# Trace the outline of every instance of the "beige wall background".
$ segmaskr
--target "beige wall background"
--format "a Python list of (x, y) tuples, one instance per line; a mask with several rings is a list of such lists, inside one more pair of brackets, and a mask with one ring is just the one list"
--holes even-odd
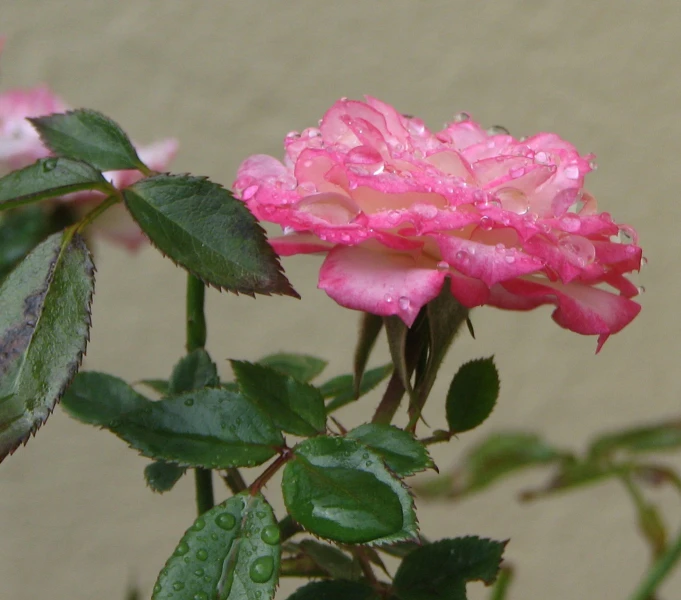
[[(444, 469), (481, 436), (506, 428), (540, 429), (555, 443), (577, 449), (598, 431), (679, 414), (680, 219), (681, 93), (681, 3), (674, 1), (569, 1), (507, 0), (496, 2), (377, 0), (314, 1), (120, 0), (3, 0), (0, 29), (8, 38), (2, 57), (2, 90), (46, 81), (72, 105), (96, 108), (115, 118), (140, 143), (175, 135), (182, 145), (173, 170), (204, 174), (230, 186), (240, 160), (254, 152), (280, 155), (285, 133), (314, 124), (337, 97), (373, 94), (437, 127), (463, 109), (485, 124), (503, 124), (518, 136), (551, 129), (598, 157), (599, 170), (587, 180), (603, 209), (638, 228), (649, 264), (638, 280), (647, 288), (640, 317), (594, 357), (595, 341), (560, 329), (549, 319), (549, 309), (521, 315), (479, 308), (473, 315), (478, 340), (462, 336), (450, 355), (444, 374), (470, 358), (494, 354), (503, 379), (501, 403), (483, 428), (437, 450), (436, 459)], [(157, 497), (145, 488), (141, 472), (146, 463), (111, 435), (76, 424), (58, 410), (36, 439), (0, 466), (0, 599), (122, 600), (128, 583), (137, 583), (147, 598), (159, 569), (194, 515), (192, 481), (187, 476), (172, 494)], [(519, 489), (544, 481), (545, 473), (535, 472), (456, 505), (421, 505), (420, 518), (426, 536), (474, 534), (511, 539), (506, 556), (519, 570), (510, 599), (625, 599), (642, 573), (649, 556), (635, 529), (633, 509), (617, 482), (527, 505), (516, 501)], [(135, 256), (103, 244), (97, 247), (98, 276), (93, 331), (85, 368), (112, 372), (132, 382), (146, 376), (165, 376), (183, 351), (183, 273), (150, 248)], [(318, 354), (330, 360), (329, 375), (348, 371), (357, 315), (339, 308), (315, 287), (318, 258), (287, 259), (286, 270), (304, 300), (236, 297), (209, 292), (209, 349), (225, 374), (227, 357), (254, 359), (278, 348)], [(681, 523), (678, 497), (663, 490), (652, 497), (663, 503), (671, 531)], [(681, 598), (681, 572), (665, 584), (663, 598)], [(359, 421), (369, 408), (353, 407), (343, 415), (348, 423)], [(470, 585), (472, 599), (487, 597), (481, 585)], [(293, 585), (285, 581), (278, 597), (286, 598)], [(445, 376), (433, 398), (446, 392)], [(219, 500), (228, 495), (216, 484)]]

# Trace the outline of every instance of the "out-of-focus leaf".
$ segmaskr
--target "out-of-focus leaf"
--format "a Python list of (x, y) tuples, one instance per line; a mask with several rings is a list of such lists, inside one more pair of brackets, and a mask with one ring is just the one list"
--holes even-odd
[(641, 453), (677, 450), (681, 445), (681, 421), (670, 421), (655, 425), (633, 428), (601, 436), (593, 441), (589, 449), (589, 455), (595, 458), (609, 455), (619, 451), (633, 453)]
[(275, 353), (267, 356), (259, 360), (258, 363), (274, 369), (299, 381), (308, 383), (322, 372), (328, 363), (320, 358), (308, 355), (285, 353)]
[(323, 581), (308, 583), (289, 596), (287, 600), (379, 600), (379, 597), (373, 589), (365, 583), (339, 580), (332, 581)]
[(298, 544), (301, 551), (312, 559), (314, 563), (326, 572), (332, 579), (358, 580), (362, 574), (361, 567), (349, 556), (338, 548), (334, 546), (309, 539), (305, 539)]
[(319, 388), (324, 398), (330, 398), (326, 405), (326, 409), (328, 414), (356, 400), (369, 392), (390, 375), (393, 370), (392, 364), (387, 364), (364, 372), (360, 386), (358, 395), (355, 394), (353, 387), (353, 376), (348, 374), (335, 377), (324, 384)]

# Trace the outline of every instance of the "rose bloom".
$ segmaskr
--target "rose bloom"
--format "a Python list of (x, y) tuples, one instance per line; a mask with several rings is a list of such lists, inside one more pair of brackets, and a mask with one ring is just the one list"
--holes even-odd
[[(39, 159), (49, 156), (50, 152), (43, 144), (37, 132), (27, 118), (68, 111), (69, 107), (45, 85), (34, 88), (8, 91), (0, 94), (0, 176), (10, 171), (25, 167)], [(95, 233), (131, 250), (136, 250), (146, 241), (146, 237), (132, 219), (123, 205), (117, 204), (100, 216), (89, 228)], [(142, 161), (153, 170), (164, 171), (176, 153), (178, 145), (175, 139), (166, 139), (147, 146), (135, 146)], [(62, 201), (72, 204), (77, 217), (81, 217), (106, 197), (98, 192), (78, 192), (54, 201)], [(137, 170), (104, 172), (104, 177), (119, 189), (131, 185), (143, 176)], [(0, 51), (4, 41), (0, 38)]]
[(284, 164), (266, 155), (255, 155), (242, 162), (233, 188), (257, 218), (283, 225), (285, 235), (270, 241), (277, 252), (284, 256), (305, 253), (325, 253), (318, 286), (342, 306), (384, 316), (397, 315), (411, 327), (420, 309), (447, 285), (456, 299), (466, 307), (486, 305), (515, 310), (528, 310), (544, 304), (556, 305), (552, 318), (561, 326), (579, 333), (598, 335), (598, 350), (610, 335), (624, 328), (641, 310), (632, 299), (639, 291), (625, 275), (640, 268), (642, 256), (634, 229), (616, 224), (608, 213), (598, 213), (594, 198), (582, 189), (585, 175), (594, 168), (591, 156), (581, 157), (573, 146), (553, 133), (541, 133), (519, 141), (500, 128), (486, 130), (463, 113), (438, 133), (431, 132), (420, 119), (406, 116), (373, 97), (364, 102), (341, 99), (325, 114), (318, 127), (286, 135)]

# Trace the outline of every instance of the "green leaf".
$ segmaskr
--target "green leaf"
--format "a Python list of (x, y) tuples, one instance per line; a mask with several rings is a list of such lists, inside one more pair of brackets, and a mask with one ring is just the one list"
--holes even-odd
[(353, 389), (355, 397), (358, 398), (360, 394), (362, 380), (367, 364), (376, 341), (383, 327), (383, 317), (369, 313), (363, 313), (361, 319), (359, 336), (355, 350), (353, 362)]
[(479, 580), (489, 585), (495, 581), (506, 543), (470, 536), (461, 538), (440, 540), (413, 551), (403, 560), (395, 575), (393, 583), (395, 595), (401, 600), (466, 600), (466, 586), (468, 582)]
[(99, 171), (88, 164), (81, 161), (53, 157), (39, 160), (35, 163), (20, 170), (14, 171), (0, 178), (0, 211), (10, 209), (25, 204), (84, 190), (98, 190), (104, 192), (113, 192), (112, 188)]
[(281, 433), (259, 409), (243, 396), (221, 388), (204, 388), (197, 391), (152, 402), (145, 408), (125, 414), (119, 421), (108, 424), (109, 428), (145, 456), (176, 463), (186, 467), (202, 467), (208, 469), (253, 466), (261, 464), (273, 456), (284, 443)]
[(399, 479), (387, 470), (380, 456), (359, 442), (343, 438), (317, 437), (299, 444), (294, 450), (294, 458), (285, 466), (282, 484), (285, 503), (291, 517), (312, 533), (321, 537), (344, 543), (369, 543), (378, 544), (391, 543), (414, 537), (417, 529), (412, 497)]
[(163, 493), (171, 490), (174, 486), (184, 474), (187, 470), (175, 464), (162, 461), (154, 461), (145, 467), (144, 476), (148, 486), (155, 492), (159, 493)]
[(186, 532), (163, 568), (154, 587), (152, 600), (268, 600), (273, 598), (279, 575), (280, 555), (279, 530), (271, 508), (261, 494), (251, 495), (246, 491), (203, 513)]
[(493, 434), (469, 450), (464, 459), (451, 476), (441, 476), (429, 482), (422, 483), (414, 486), (420, 495), (427, 496), (447, 495), (454, 497), (480, 490), (500, 479), (520, 470), (547, 464), (569, 460), (570, 454), (552, 447), (535, 434), (522, 432), (505, 432)]
[(360, 441), (382, 457), (388, 467), (399, 476), (407, 476), (434, 466), (426, 448), (409, 433), (392, 425), (365, 423), (346, 434), (348, 438)]
[(152, 402), (137, 392), (124, 381), (114, 376), (98, 372), (82, 372), (77, 375), (62, 399), (62, 408), (72, 417), (84, 423), (107, 428), (111, 422), (118, 420), (128, 413), (147, 408)]
[(170, 379), (168, 383), (168, 393), (174, 395), (199, 389), (206, 387), (215, 387), (219, 385), (219, 378), (216, 366), (205, 349), (200, 348), (193, 351), (181, 359), (174, 368)]
[(145, 379), (140, 381), (136, 382), (147, 387), (153, 390), (159, 394), (164, 396), (169, 394), (169, 381), (161, 379)]
[(677, 450), (681, 445), (681, 421), (670, 421), (650, 426), (637, 427), (614, 433), (601, 436), (592, 442), (589, 451), (590, 456), (595, 457), (607, 456), (619, 451), (634, 453), (641, 453)]
[(299, 543), (300, 550), (311, 559), (315, 564), (326, 572), (332, 579), (343, 579), (355, 581), (361, 578), (362, 572), (360, 565), (337, 547), (319, 542), (315, 540), (305, 539)]
[(314, 387), (283, 374), (272, 368), (243, 361), (232, 360), (231, 363), (241, 392), (269, 416), (277, 427), (292, 434), (302, 436), (313, 436), (326, 430), (326, 414), (323, 399), (319, 391)]
[(66, 113), (28, 119), (38, 131), (44, 144), (57, 155), (86, 162), (102, 171), (146, 168), (138, 156), (128, 137), (115, 122), (99, 112), (87, 109), (77, 109)]
[(492, 412), (499, 394), (499, 377), (492, 357), (485, 359), (477, 359), (464, 364), (455, 375), (451, 383), (446, 400), (446, 413), (450, 431), (458, 433), (470, 430), (481, 424)]
[(349, 581), (338, 580), (334, 581), (323, 581), (308, 583), (289, 596), (287, 600), (379, 600), (379, 597), (371, 587), (364, 583)]
[(380, 367), (366, 371), (363, 375), (358, 395), (356, 395), (354, 389), (353, 375), (350, 374), (338, 376), (328, 381), (319, 388), (324, 398), (332, 398), (326, 405), (327, 414), (328, 414), (356, 400), (369, 392), (391, 374), (393, 370), (393, 364), (387, 364)]
[(143, 179), (123, 191), (127, 207), (140, 226), (160, 251), (205, 282), (222, 289), (248, 294), (281, 294), (299, 297), (283, 274), (275, 253), (267, 242), (264, 231), (244, 204), (222, 187), (203, 178), (177, 175), (160, 175)]
[(90, 305), (94, 289), (94, 266), (89, 252), (81, 236), (68, 237), (59, 233), (51, 236), (38, 246), (6, 278), (0, 286), (0, 404), (0, 461), (28, 439), (46, 420), (79, 368), (89, 335), (90, 321)]
[(303, 382), (309, 382), (322, 372), (328, 363), (322, 359), (312, 356), (300, 354), (282, 353), (275, 353), (267, 356), (259, 360), (258, 363), (269, 367)]
[(0, 284), (4, 278), (15, 266), (22, 259), (47, 236), (49, 227), (49, 216), (42, 206), (28, 206), (24, 208), (0, 213), (0, 255)]

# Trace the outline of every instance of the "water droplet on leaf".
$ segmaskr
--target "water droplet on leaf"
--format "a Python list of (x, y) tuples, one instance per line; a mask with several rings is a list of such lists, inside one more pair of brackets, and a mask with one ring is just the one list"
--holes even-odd
[(228, 531), (234, 528), (236, 524), (236, 518), (231, 513), (227, 512), (223, 512), (216, 517), (216, 524), (222, 529)]
[(268, 556), (264, 556), (257, 559), (253, 562), (249, 570), (249, 575), (253, 582), (258, 583), (266, 583), (271, 577), (274, 570), (274, 561), (272, 557)]
[(199, 549), (196, 553), (196, 557), (197, 559), (202, 561), (206, 561), (208, 557), (208, 552), (204, 549)]
[(193, 406), (194, 402), (194, 399), (190, 398), (189, 398), (184, 401), (185, 406), (189, 406), (187, 407)]
[(180, 581), (175, 581), (172, 586), (175, 591), (181, 591), (183, 588), (184, 590), (185, 585), (184, 583)]
[(278, 543), (280, 539), (280, 528), (276, 525), (269, 525), (264, 527), (262, 531), (260, 536), (262, 541), (270, 545), (274, 545)]
[(180, 542), (176, 548), (174, 552), (175, 557), (176, 556), (182, 556), (188, 553), (189, 551), (189, 545), (185, 542)]
[(205, 520), (201, 517), (194, 522), (194, 523), (191, 528), (192, 530), (196, 531), (200, 531), (204, 529), (205, 525)]
[(55, 158), (49, 158), (44, 160), (42, 167), (44, 172), (49, 172), (55, 169), (57, 165), (57, 159)]

